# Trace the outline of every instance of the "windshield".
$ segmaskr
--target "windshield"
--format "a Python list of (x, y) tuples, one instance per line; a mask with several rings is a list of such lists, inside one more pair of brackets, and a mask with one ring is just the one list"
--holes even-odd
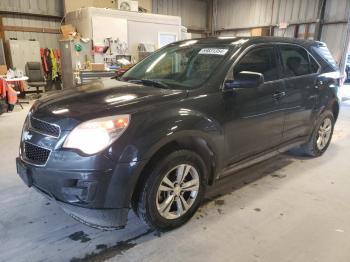
[(160, 50), (151, 55), (137, 64), (125, 73), (120, 79), (121, 81), (138, 82), (162, 88), (183, 89), (192, 89), (198, 87), (204, 83), (210, 76), (227, 55), (229, 50), (229, 46), (220, 46), (193, 44), (185, 44), (192, 41), (188, 41), (183, 44), (177, 45), (171, 45)]

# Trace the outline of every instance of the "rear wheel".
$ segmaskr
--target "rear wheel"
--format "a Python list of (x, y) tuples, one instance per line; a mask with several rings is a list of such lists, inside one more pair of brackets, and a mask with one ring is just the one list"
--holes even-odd
[(138, 216), (151, 227), (162, 231), (172, 229), (180, 226), (185, 223), (191, 218), (198, 208), (203, 198), (205, 187), (205, 165), (200, 156), (193, 152), (188, 150), (180, 150), (172, 153), (156, 162), (150, 170), (150, 174), (141, 188), (141, 192), (136, 207)]
[(303, 149), (306, 154), (314, 157), (322, 155), (327, 149), (331, 141), (332, 135), (333, 135), (334, 125), (334, 121), (335, 123), (334, 117), (331, 111), (327, 111), (322, 114), (317, 122), (317, 123), (308, 143), (303, 146)]

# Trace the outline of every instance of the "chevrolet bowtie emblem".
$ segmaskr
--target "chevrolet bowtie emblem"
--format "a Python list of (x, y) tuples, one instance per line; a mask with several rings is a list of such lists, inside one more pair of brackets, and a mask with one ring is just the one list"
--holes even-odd
[(31, 139), (32, 137), (32, 133), (31, 135), (28, 131), (24, 131), (23, 135), (23, 139), (26, 141)]

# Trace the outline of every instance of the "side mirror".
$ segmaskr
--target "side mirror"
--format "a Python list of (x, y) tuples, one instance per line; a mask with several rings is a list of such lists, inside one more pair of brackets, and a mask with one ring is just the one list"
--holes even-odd
[(255, 88), (261, 85), (264, 81), (264, 77), (261, 73), (248, 71), (241, 71), (235, 78), (234, 80), (226, 80), (224, 84), (224, 90), (231, 90), (234, 88)]

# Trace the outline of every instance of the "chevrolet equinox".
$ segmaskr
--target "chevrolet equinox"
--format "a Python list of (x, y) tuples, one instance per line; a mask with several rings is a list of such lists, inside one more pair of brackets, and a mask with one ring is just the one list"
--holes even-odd
[(187, 40), (170, 44), (153, 53), (117, 78), (97, 80), (81, 86), (43, 97), (35, 102), (29, 112), (23, 128), (17, 165), (17, 172), (24, 182), (55, 201), (70, 215), (81, 222), (102, 229), (125, 227), (130, 207), (150, 227), (160, 230), (167, 230), (178, 227), (190, 219), (198, 208), (207, 188), (226, 176), (279, 153), (299, 146), (306, 154), (314, 157), (321, 156), (329, 146), (339, 110), (337, 91), (342, 81), (337, 66), (326, 45), (323, 42), (271, 37), (241, 38), (220, 37), (214, 38)]

